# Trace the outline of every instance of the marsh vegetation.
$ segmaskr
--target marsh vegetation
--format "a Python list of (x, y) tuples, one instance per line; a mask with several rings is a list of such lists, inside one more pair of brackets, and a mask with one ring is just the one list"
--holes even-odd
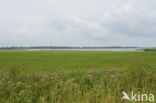
[[(145, 93), (156, 93), (156, 74), (155, 60), (156, 56), (152, 55), (155, 52), (149, 52), (149, 55), (144, 52), (74, 52), (76, 53), (70, 52), (20, 52), (0, 52), (1, 62), (1, 68), (5, 67), (8, 69), (1, 69), (0, 88), (0, 102), (3, 103), (124, 103), (129, 102), (121, 99), (122, 91), (126, 91), (128, 93), (132, 92), (130, 91)], [(58, 66), (58, 69), (55, 69), (45, 68), (53, 65), (56, 67)], [(46, 65), (47, 66), (41, 67), (44, 69), (38, 68), (34, 68), (36, 67)], [(105, 65), (107, 65), (108, 68), (105, 68)], [(96, 69), (96, 67), (99, 68), (101, 67), (101, 69)], [(1, 60), (3, 56), (3, 61)], [(147, 61), (146, 63), (142, 61)], [(70, 61), (70, 64), (67, 63)], [(73, 70), (73, 68), (77, 70)]]

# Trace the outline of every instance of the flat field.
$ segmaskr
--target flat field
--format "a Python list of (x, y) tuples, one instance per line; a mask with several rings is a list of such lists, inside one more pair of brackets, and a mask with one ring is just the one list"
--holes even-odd
[(117, 70), (126, 69), (130, 63), (143, 63), (156, 65), (156, 52), (120, 52), (92, 51), (0, 51), (0, 73), (5, 73), (10, 66), (12, 65), (16, 65), (21, 69), (23, 74), (45, 74), (56, 71), (63, 72), (71, 72), (75, 71), (90, 72), (96, 72), (108, 70)]
[[(131, 98), (131, 96), (129, 100), (122, 100), (123, 91), (125, 91), (130, 97), (132, 91), (137, 94), (141, 95), (141, 93), (151, 94), (155, 95), (156, 91), (156, 51), (148, 51), (144, 52), (140, 51), (130, 52), (121, 52), (87, 51), (0, 51), (0, 103), (131, 103), (136, 102)], [(142, 96), (137, 96), (134, 100), (139, 101), (142, 103), (149, 103), (151, 102), (156, 103), (155, 98), (150, 97), (147, 95), (146, 97), (140, 98)]]

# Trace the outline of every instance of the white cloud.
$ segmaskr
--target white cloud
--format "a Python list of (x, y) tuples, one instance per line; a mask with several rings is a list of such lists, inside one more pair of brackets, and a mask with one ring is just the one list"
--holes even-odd
[(11, 0), (6, 0), (4, 1), (0, 0), (0, 6), (4, 9), (0, 9), (0, 42), (0, 46), (23, 46), (46, 45), (71, 46), (113, 46), (117, 45), (126, 46), (155, 46), (156, 42), (156, 20), (155, 6), (156, 2), (154, 0), (150, 0), (148, 3), (147, 0), (112, 0), (108, 1), (108, 0), (51, 0), (29, 0), (25, 1), (17, 0), (9, 1)]

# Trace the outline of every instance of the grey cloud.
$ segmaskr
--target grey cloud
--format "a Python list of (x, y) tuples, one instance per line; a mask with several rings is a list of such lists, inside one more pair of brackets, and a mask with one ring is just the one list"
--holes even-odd
[(32, 0), (34, 1), (29, 0), (25, 1), (15, 0), (15, 2), (8, 0), (4, 1), (0, 0), (0, 5), (3, 9), (0, 10), (1, 13), (0, 18), (0, 46), (22, 46), (41, 45), (76, 46), (113, 46), (117, 45), (126, 46), (155, 46), (156, 40), (156, 32), (155, 28), (156, 24), (155, 18), (156, 20), (155, 5), (156, 1), (152, 0), (149, 2), (146, 0), (111, 0), (110, 1), (106, 0), (56, 0), (58, 1), (50, 0)]
[(151, 37), (155, 36), (156, 38), (155, 32), (156, 34), (156, 30), (154, 29), (156, 26), (156, 22), (153, 20), (156, 19), (156, 13), (146, 9), (138, 8), (133, 5), (127, 4), (126, 4), (122, 6), (118, 8), (117, 8), (112, 12), (110, 12), (106, 14), (104, 14), (103, 19), (101, 25), (104, 27), (102, 28), (106, 28), (111, 31), (112, 31), (113, 34), (118, 34), (130, 36), (135, 36), (133, 37), (140, 36)]

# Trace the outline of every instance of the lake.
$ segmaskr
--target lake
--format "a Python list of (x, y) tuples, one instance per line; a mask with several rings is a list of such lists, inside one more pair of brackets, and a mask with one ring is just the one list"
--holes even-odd
[(90, 48), (84, 49), (83, 47), (82, 49), (80, 48), (76, 49), (78, 48), (73, 49), (73, 48), (69, 49), (25, 49), (23, 50), (30, 51), (135, 51), (139, 49), (140, 48), (97, 48), (99, 49)]

